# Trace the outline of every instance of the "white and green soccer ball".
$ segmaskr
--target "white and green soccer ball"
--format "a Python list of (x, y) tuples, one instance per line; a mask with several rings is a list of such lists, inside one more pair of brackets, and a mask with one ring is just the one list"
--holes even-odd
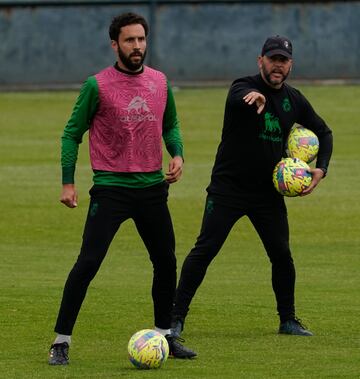
[(128, 356), (131, 363), (138, 369), (156, 369), (161, 367), (167, 360), (169, 353), (169, 346), (165, 337), (157, 331), (150, 329), (146, 329), (136, 332), (130, 339), (128, 345)]
[(312, 180), (312, 176), (310, 172), (309, 173), (310, 168), (307, 163), (297, 158), (291, 158), (283, 158), (275, 167), (273, 173), (273, 183), (276, 189), (281, 195), (290, 197), (294, 197), (298, 196), (311, 184)]
[(293, 158), (297, 158), (307, 163), (309, 163), (315, 159), (317, 155), (319, 148), (319, 142), (318, 138), (315, 133), (308, 129), (300, 125), (296, 125), (292, 127), (287, 140), (287, 152), (288, 156)]

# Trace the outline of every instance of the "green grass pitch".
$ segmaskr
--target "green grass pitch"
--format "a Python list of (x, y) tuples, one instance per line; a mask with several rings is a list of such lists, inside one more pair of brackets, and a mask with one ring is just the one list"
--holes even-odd
[[(0, 186), (1, 206), (0, 229), (0, 334), (0, 376), (5, 379), (36, 378), (163, 378), (180, 379), (358, 378), (360, 374), (360, 283), (359, 279), (360, 259), (360, 186), (359, 163), (360, 129), (359, 108), (360, 86), (298, 86), (333, 129), (335, 145), (328, 176), (311, 195), (305, 198), (287, 199), (291, 232), (292, 249), (297, 270), (296, 302), (298, 314), (316, 335), (312, 338), (277, 336), (278, 323), (270, 278), (270, 265), (258, 238), (248, 220), (244, 218), (237, 223), (221, 252), (210, 267), (208, 273), (193, 302), (184, 333), (187, 345), (199, 353), (198, 359), (191, 361), (168, 360), (161, 370), (140, 371), (133, 368), (127, 358), (127, 341), (135, 331), (152, 326), (152, 306), (150, 290), (152, 271), (145, 249), (130, 219), (121, 227), (98, 274), (91, 285), (76, 324), (70, 353), (71, 363), (68, 367), (48, 367), (47, 351), (54, 337), (53, 329), (65, 279), (78, 255), (92, 177), (89, 164), (87, 141), (81, 146), (76, 178), (79, 192), (79, 207), (73, 211), (60, 204), (60, 138), (78, 92), (0, 93)], [(221, 132), (224, 105), (227, 89), (182, 89), (175, 92), (175, 96), (185, 144), (185, 167), (182, 180), (171, 187), (169, 203), (176, 233), (179, 272), (184, 258), (194, 243), (199, 230), (207, 184)]]

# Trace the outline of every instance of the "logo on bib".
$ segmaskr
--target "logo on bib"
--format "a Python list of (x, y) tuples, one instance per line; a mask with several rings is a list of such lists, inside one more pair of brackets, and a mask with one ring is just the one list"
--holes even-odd
[(131, 122), (152, 121), (157, 121), (155, 116), (150, 110), (146, 102), (146, 100), (139, 96), (135, 96), (124, 110), (129, 114), (120, 116), (121, 121), (126, 122)]
[(141, 97), (139, 96), (135, 96), (131, 101), (125, 110), (127, 110), (128, 113), (130, 113), (133, 111), (135, 111), (138, 115), (141, 111), (145, 112), (149, 112), (150, 111), (147, 105), (145, 100)]

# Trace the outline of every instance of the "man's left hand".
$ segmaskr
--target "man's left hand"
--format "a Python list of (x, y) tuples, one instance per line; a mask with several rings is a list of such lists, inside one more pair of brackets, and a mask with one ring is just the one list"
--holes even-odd
[(176, 157), (173, 157), (169, 164), (169, 168), (165, 175), (166, 175), (166, 182), (170, 184), (177, 182), (180, 178), (182, 174), (183, 160), (183, 158), (179, 156), (174, 156)]
[(323, 171), (319, 168), (314, 168), (309, 170), (309, 171), (312, 175), (312, 181), (309, 187), (308, 187), (302, 192), (300, 196), (305, 196), (310, 194), (319, 183), (320, 181), (324, 176), (325, 175)]

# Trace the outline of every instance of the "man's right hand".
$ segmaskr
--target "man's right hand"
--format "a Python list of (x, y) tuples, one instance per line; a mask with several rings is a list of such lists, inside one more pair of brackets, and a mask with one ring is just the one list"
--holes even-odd
[(75, 208), (77, 205), (77, 192), (74, 184), (64, 184), (62, 190), (61, 196), (60, 198), (60, 202), (64, 204), (68, 207), (71, 208)]
[(254, 91), (252, 91), (243, 97), (243, 100), (249, 105), (255, 104), (257, 108), (257, 113), (260, 114), (263, 110), (265, 106), (266, 100), (265, 96), (258, 92)]

